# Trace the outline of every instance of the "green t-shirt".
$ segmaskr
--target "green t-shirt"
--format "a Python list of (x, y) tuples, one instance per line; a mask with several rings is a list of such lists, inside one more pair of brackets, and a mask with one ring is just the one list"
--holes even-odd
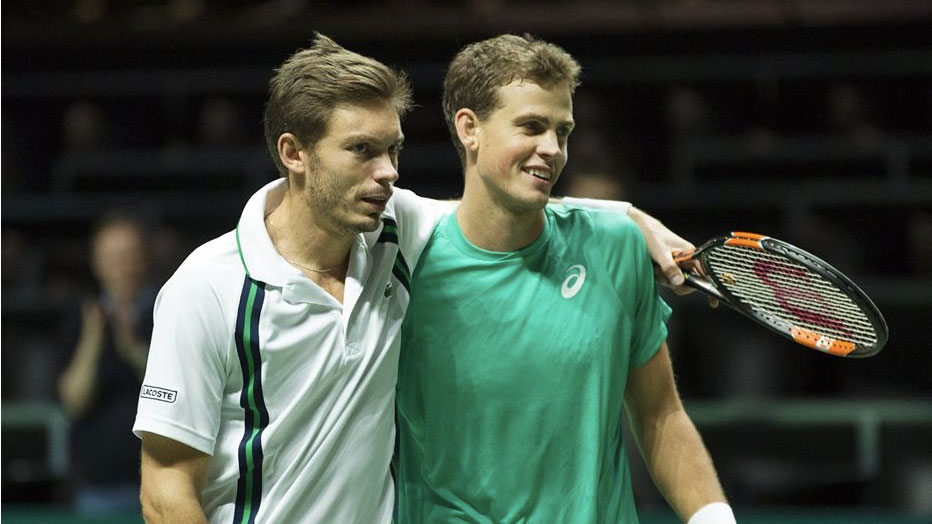
[(547, 208), (545, 230), (533, 244), (516, 252), (491, 252), (477, 248), (464, 237), (453, 212), (437, 226), (412, 277), (412, 295), (403, 327), (397, 402), (398, 428), (396, 524), (496, 523), (553, 524), (637, 523), (622, 430), (623, 397), (629, 371), (649, 361), (667, 336), (665, 322), (671, 311), (656, 292), (651, 264), (642, 235), (626, 215), (564, 206)]

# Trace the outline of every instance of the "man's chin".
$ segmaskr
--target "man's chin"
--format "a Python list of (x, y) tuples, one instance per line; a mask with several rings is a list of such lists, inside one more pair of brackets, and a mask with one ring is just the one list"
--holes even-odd
[(357, 232), (362, 233), (375, 231), (381, 225), (381, 212), (376, 214), (368, 215), (364, 217), (360, 217), (353, 225), (353, 229)]
[(549, 193), (540, 193), (528, 196), (521, 201), (522, 206), (529, 210), (539, 210), (544, 208), (549, 203), (550, 197)]

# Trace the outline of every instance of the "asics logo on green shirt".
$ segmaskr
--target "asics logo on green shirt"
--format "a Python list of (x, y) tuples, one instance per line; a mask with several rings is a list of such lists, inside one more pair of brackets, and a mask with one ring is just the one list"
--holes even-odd
[(564, 281), (561, 290), (562, 296), (567, 299), (571, 298), (576, 295), (584, 283), (586, 276), (586, 270), (584, 266), (580, 265), (573, 265), (566, 271), (569, 275)]

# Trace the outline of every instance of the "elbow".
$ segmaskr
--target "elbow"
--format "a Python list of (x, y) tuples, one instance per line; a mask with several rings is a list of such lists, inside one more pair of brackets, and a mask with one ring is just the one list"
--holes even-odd
[(147, 505), (144, 502), (142, 505), (142, 514), (143, 520), (145, 524), (159, 524), (163, 521), (161, 517), (161, 513), (156, 510), (153, 506)]
[(158, 522), (155, 507), (152, 500), (146, 496), (145, 491), (140, 491), (140, 502), (143, 519), (146, 524), (154, 524)]
[(164, 522), (164, 515), (163, 506), (157, 497), (143, 487), (140, 491), (140, 501), (143, 519), (146, 524), (158, 524)]

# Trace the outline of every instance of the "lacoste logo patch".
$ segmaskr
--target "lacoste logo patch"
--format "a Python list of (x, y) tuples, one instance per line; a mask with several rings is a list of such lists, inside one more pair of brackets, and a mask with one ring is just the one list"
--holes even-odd
[(177, 398), (177, 391), (147, 385), (143, 385), (141, 389), (140, 398), (155, 400), (168, 403), (174, 403)]

